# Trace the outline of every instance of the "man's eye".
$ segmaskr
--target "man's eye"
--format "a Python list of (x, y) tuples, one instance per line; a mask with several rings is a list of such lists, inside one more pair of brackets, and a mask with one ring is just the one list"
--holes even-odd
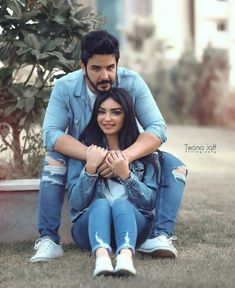
[(109, 71), (113, 71), (115, 67), (113, 66), (111, 66), (106, 69)]

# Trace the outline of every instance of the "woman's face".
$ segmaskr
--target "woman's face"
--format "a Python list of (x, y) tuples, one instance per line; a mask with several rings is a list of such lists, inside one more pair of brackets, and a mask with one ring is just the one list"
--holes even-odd
[(111, 98), (109, 98), (102, 102), (102, 103), (98, 109), (97, 123), (105, 135), (113, 135), (118, 134), (118, 132), (122, 129), (125, 117), (123, 108), (122, 107), (119, 103), (115, 101)]

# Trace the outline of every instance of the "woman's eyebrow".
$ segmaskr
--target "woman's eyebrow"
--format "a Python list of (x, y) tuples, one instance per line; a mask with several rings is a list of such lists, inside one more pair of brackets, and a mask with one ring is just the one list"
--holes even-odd
[[(109, 109), (111, 110), (109, 111), (122, 110), (124, 109), (122, 107), (118, 107), (116, 108)], [(107, 110), (105, 108), (101, 107), (97, 108), (100, 110)]]
[(110, 110), (112, 111), (119, 110), (123, 110), (122, 107), (117, 107), (119, 108), (114, 108)]

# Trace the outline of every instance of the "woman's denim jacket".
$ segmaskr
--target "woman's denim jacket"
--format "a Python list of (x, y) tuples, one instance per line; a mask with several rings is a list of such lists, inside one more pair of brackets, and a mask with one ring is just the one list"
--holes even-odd
[[(120, 181), (120, 183), (124, 185), (128, 200), (143, 214), (148, 218), (152, 219), (154, 215), (160, 175), (160, 166), (157, 152), (154, 155), (154, 159), (156, 163), (156, 168), (150, 163), (146, 165), (145, 172), (143, 163), (139, 161), (133, 161), (130, 165), (131, 176), (125, 181)], [(85, 172), (84, 165), (85, 163), (79, 160), (72, 159), (68, 160), (77, 162), (77, 166), (76, 173), (72, 174), (68, 183), (68, 195), (71, 208), (71, 219), (74, 223), (84, 212), (93, 200), (99, 198), (104, 198), (103, 193), (104, 189), (106, 189), (105, 184), (101, 177), (97, 174), (89, 174)], [(73, 162), (73, 167), (76, 165)]]

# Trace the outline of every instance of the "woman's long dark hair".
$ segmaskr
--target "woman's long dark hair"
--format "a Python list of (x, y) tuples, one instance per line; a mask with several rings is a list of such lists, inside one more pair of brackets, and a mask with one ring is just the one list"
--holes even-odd
[[(97, 118), (100, 106), (106, 99), (110, 98), (120, 104), (124, 112), (124, 120), (122, 129), (119, 132), (119, 146), (120, 150), (124, 150), (133, 144), (137, 139), (140, 134), (137, 124), (135, 116), (135, 112), (133, 104), (131, 98), (126, 90), (121, 88), (112, 88), (111, 90), (103, 92), (97, 95), (91, 117), (89, 123), (81, 134), (79, 140), (86, 145), (89, 146), (93, 144), (104, 148), (108, 148), (107, 145), (105, 136), (103, 132), (100, 128), (97, 122)], [(145, 166), (147, 162), (154, 162), (150, 154), (140, 159), (139, 159)]]

